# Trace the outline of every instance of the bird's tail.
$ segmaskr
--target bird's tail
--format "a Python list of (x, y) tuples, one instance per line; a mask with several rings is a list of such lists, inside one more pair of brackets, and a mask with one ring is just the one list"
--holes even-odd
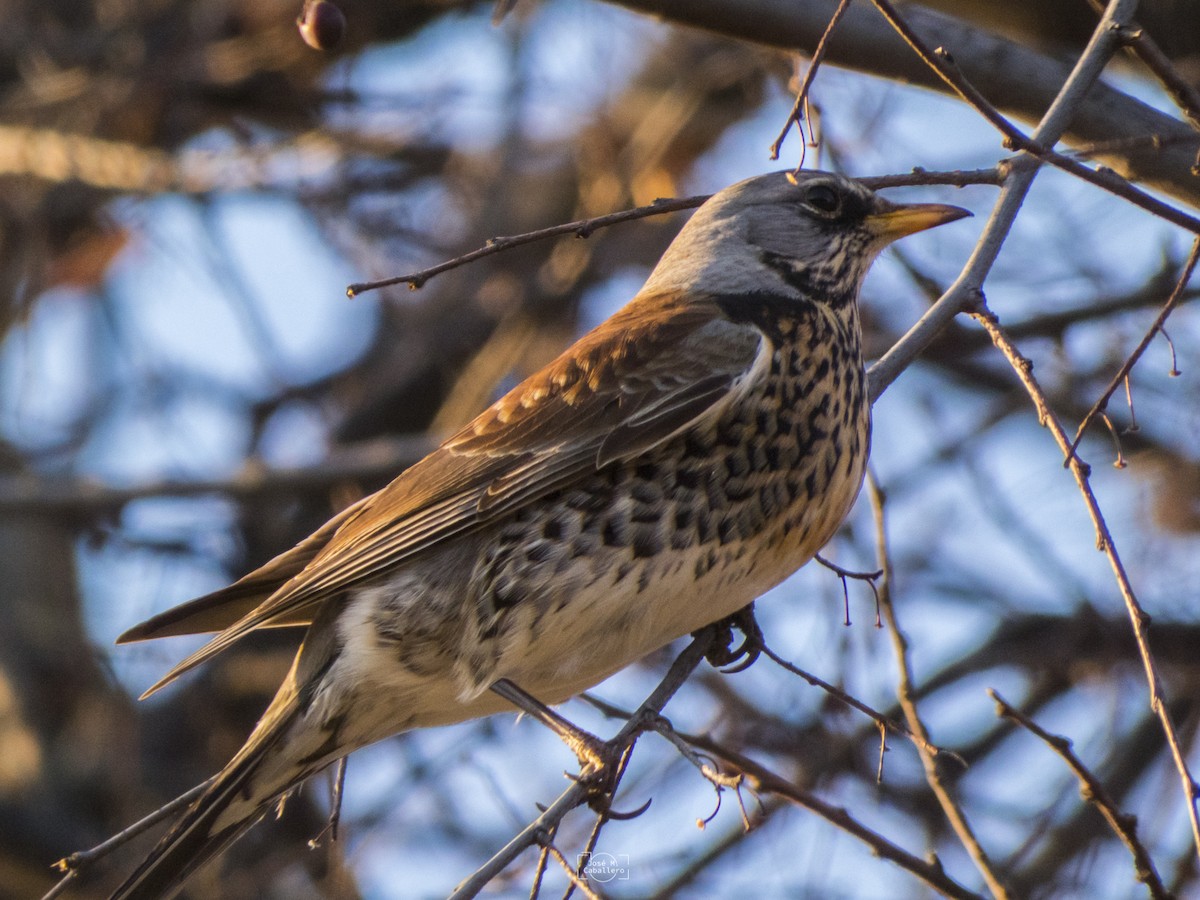
[(111, 900), (160, 900), (174, 896), (193, 872), (212, 859), (262, 817), (279, 797), (336, 758), (317, 730), (304, 727), (303, 712), (292, 678), (287, 680), (245, 745), (165, 835), (147, 857), (112, 896)]

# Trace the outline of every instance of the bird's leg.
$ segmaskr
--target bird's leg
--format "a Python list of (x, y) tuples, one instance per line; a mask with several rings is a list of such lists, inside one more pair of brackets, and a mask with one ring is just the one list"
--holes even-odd
[(602, 771), (608, 766), (609, 755), (607, 745), (601, 739), (590, 733), (581, 729), (506, 678), (502, 678), (491, 684), (491, 690), (553, 731), (577, 755), (583, 774)]
[[(737, 612), (713, 624), (720, 630), (705, 658), (714, 667), (728, 666), (740, 660), (738, 664), (722, 671), (730, 674), (743, 671), (755, 662), (759, 656), (764, 645), (763, 634), (755, 619), (753, 602)], [(733, 639), (733, 632), (735, 628), (743, 633), (744, 639), (736, 648), (732, 647)]]

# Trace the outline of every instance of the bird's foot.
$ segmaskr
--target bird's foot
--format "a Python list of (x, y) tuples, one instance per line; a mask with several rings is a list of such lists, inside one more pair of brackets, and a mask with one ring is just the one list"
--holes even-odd
[[(728, 674), (744, 671), (758, 659), (764, 645), (764, 637), (754, 615), (754, 604), (751, 603), (734, 614), (714, 623), (718, 630), (715, 640), (705, 657), (709, 664), (717, 668), (727, 667), (721, 670)], [(733, 647), (733, 632), (735, 628), (743, 634), (743, 640), (737, 647)]]
[(608, 744), (598, 737), (580, 728), (528, 693), (508, 679), (500, 679), (490, 686), (492, 691), (507, 700), (519, 709), (552, 730), (576, 756), (580, 764), (581, 778), (586, 777), (592, 772), (600, 772), (609, 767), (613, 753)]

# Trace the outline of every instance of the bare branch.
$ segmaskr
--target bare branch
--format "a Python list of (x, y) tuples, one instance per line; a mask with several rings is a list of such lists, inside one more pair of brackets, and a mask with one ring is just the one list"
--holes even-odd
[(994, 689), (987, 691), (997, 705), (997, 714), (1018, 723), (1044, 742), (1065, 761), (1081, 782), (1081, 793), (1086, 800), (1094, 804), (1133, 856), (1137, 879), (1147, 886), (1151, 896), (1159, 900), (1164, 900), (1171, 896), (1162, 883), (1151, 857), (1136, 834), (1136, 817), (1121, 813), (1099, 780), (1074, 753), (1068, 739), (1047, 732), (1001, 697)]
[(406, 282), (412, 290), (420, 289), (431, 277), (487, 256), (540, 240), (572, 234), (580, 238), (587, 238), (598, 229), (641, 218), (695, 208), (702, 204), (711, 195), (700, 195), (681, 199), (660, 199), (646, 206), (621, 211), (583, 220), (553, 226), (517, 235), (491, 238), (484, 246), (461, 256), (409, 274), (369, 282), (353, 283), (347, 287), (347, 296), (354, 297), (365, 292)]
[[(967, 78), (1006, 113), (1029, 123), (1041, 119), (1070, 73), (1069, 65), (1016, 41), (1004, 39), (949, 16), (915, 4), (907, 4), (903, 17), (928, 46), (954, 48)], [(836, 8), (836, 0), (692, 0), (688, 4), (662, 0), (606, 0), (626, 8), (790, 51), (815, 46)], [(864, 4), (851, 4), (828, 49), (827, 62), (895, 80), (944, 91), (948, 85), (913, 55), (886, 22)], [(1158, 135), (1168, 138), (1192, 134), (1190, 127), (1107, 85), (1102, 84), (1072, 107), (1073, 114), (1052, 139), (1045, 133), (1036, 139), (1051, 147), (1060, 136), (1073, 145)], [(1145, 184), (1192, 205), (1200, 205), (1200, 180), (1191, 173), (1195, 158), (1186, 145), (1167, 144), (1118, 147), (1104, 156), (1104, 163), (1131, 181)], [(1112, 37), (1123, 42), (1127, 31)]]
[[(890, 349), (869, 372), (871, 399), (876, 400), (898, 375), (937, 335), (954, 316), (981, 300), (983, 283), (996, 259), (1036, 174), (1038, 162), (1035, 157), (1023, 156), (1011, 161), (1012, 167), (975, 249), (956, 281), (895, 346)], [(1134, 0), (1114, 0), (1088, 45), (1034, 132), (1031, 140), (1040, 145), (1052, 146), (1077, 117), (1105, 65), (1120, 44), (1114, 24), (1120, 21), (1118, 14), (1129, 14)]]
[(1008, 888), (995, 871), (992, 862), (975, 835), (963, 811), (942, 780), (933, 754), (927, 749), (932, 743), (917, 710), (907, 640), (898, 623), (891, 595), (892, 571), (885, 524), (883, 495), (872, 473), (868, 477), (868, 488), (875, 516), (880, 565), (884, 573), (878, 592), (880, 606), (891, 635), (899, 672), (897, 698), (913, 735), (928, 783), (952, 828), (976, 866), (994, 897), (1005, 900), (1011, 896)]
[(55, 868), (66, 873), (54, 887), (43, 896), (41, 900), (52, 900), (62, 894), (79, 872), (95, 861), (102, 858), (191, 803), (215, 780), (215, 776), (199, 784), (96, 846), (84, 851), (77, 851), (55, 863)]
[(937, 859), (926, 861), (914, 856), (853, 817), (846, 810), (830, 804), (753, 760), (705, 736), (695, 735), (682, 735), (690, 744), (724, 760), (747, 775), (753, 788), (761, 792), (774, 794), (819, 815), (837, 827), (867, 844), (877, 855), (894, 863), (914, 875), (945, 896), (965, 900), (981, 900), (979, 895), (965, 888), (947, 875)]
[(1170, 295), (1156, 318), (1141, 340), (1113, 377), (1108, 386), (1081, 421), (1070, 447), (1070, 457), (1074, 456), (1084, 433), (1095, 417), (1102, 414), (1111, 398), (1123, 383), (1127, 383), (1128, 376), (1157, 334), (1161, 332), (1167, 319), (1184, 296), (1188, 284), (1200, 259), (1200, 236), (1193, 245), (1186, 263)]
[[(816, 74), (825, 55), (830, 36), (850, 5), (850, 0), (841, 0), (833, 14), (812, 55), (792, 108), (782, 129), (770, 148), (769, 155), (771, 160), (778, 160), (780, 149), (793, 123), (801, 130), (801, 137), (803, 141), (802, 121), (804, 108), (807, 103), (810, 89)], [(802, 148), (800, 160), (797, 170), (803, 165), (804, 153)]]
[[(545, 838), (570, 811), (586, 803), (593, 790), (590, 779), (580, 778), (547, 809), (470, 877), (459, 885), (451, 896), (451, 900), (465, 900), (476, 895), (501, 871), (527, 849), (533, 846), (545, 846)], [(612, 751), (627, 751), (704, 658), (715, 637), (714, 626), (697, 631), (692, 641), (678, 656), (658, 686), (618, 733), (606, 746)], [(614, 783), (609, 790), (616, 790)]]
[(1002, 328), (997, 318), (985, 305), (972, 314), (984, 327), (1019, 377), (1036, 409), (1039, 423), (1048, 429), (1061, 450), (1080, 491), (1096, 532), (1097, 546), (1106, 555), (1126, 606), (1149, 688), (1151, 708), (1159, 720), (1181, 781), (1193, 835), (1194, 848), (1200, 856), (1200, 813), (1197, 809), (1200, 787), (1191, 773), (1166, 702), (1165, 690), (1151, 651), (1148, 632), (1150, 619), (1138, 600), (1090, 484), (1090, 467), (1075, 454), (1065, 430), (1050, 408), (1044, 392), (1033, 375), (1031, 363), (1021, 353)]

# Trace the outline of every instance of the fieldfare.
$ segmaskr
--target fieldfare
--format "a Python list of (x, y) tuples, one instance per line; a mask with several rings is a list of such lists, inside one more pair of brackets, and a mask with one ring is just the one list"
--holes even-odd
[(190, 873), (238, 837), (290, 789), (353, 750), (404, 730), (447, 724), (514, 708), (493, 688), (498, 683), (549, 704), (561, 702), (674, 639), (731, 615), (805, 564), (834, 534), (860, 490), (869, 451), (870, 421), (857, 303), (861, 282), (878, 252), (895, 239), (969, 215), (953, 205), (889, 203), (855, 180), (820, 171), (754, 177), (717, 193), (692, 216), (632, 301), (379, 492), (352, 505), (304, 541), (229, 587), (164, 613), (122, 635), (121, 642), (216, 631), (216, 635), (151, 688), (150, 694), (260, 627), (308, 626), (291, 671), (244, 746), (114, 896), (121, 898), (171, 897)]

